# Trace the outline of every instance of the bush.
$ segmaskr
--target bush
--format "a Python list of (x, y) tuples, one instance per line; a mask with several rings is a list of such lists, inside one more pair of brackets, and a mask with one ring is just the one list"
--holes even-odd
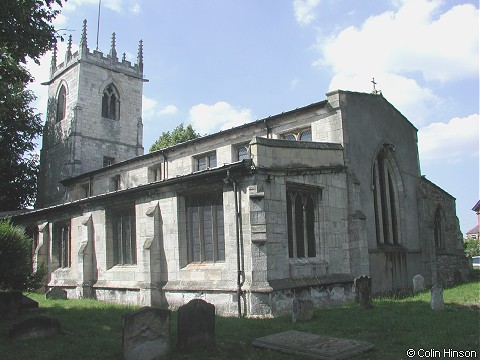
[(9, 290), (33, 290), (39, 287), (44, 274), (43, 270), (36, 272), (32, 270), (31, 259), (32, 239), (29, 238), (20, 227), (14, 225), (8, 220), (2, 220), (0, 223), (0, 289)]
[(469, 257), (478, 256), (480, 256), (480, 241), (475, 239), (464, 239), (464, 243), (465, 255)]

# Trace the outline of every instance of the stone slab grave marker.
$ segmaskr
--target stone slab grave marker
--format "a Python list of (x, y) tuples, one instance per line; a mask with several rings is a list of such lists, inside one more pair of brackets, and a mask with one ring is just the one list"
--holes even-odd
[(413, 277), (413, 289), (414, 293), (416, 293), (425, 290), (425, 281), (423, 276), (419, 274), (418, 274)]
[(40, 316), (27, 319), (18, 324), (14, 325), (9, 331), (9, 338), (16, 340), (25, 340), (46, 338), (48, 337), (55, 336), (61, 333), (61, 326), (59, 320), (52, 318), (44, 316)]
[(47, 299), (51, 299), (58, 300), (56, 299), (66, 300), (67, 298), (67, 293), (66, 291), (62, 289), (57, 287), (53, 287), (48, 291), (46, 292), (45, 297)]
[(2, 291), (0, 294), (0, 321), (5, 320), (11, 320), (16, 318), (19, 314), (21, 310), (22, 304), (22, 293), (19, 291)]
[(361, 308), (366, 309), (372, 309), (373, 305), (371, 299), (371, 277), (365, 276), (360, 276), (354, 280), (356, 291), (355, 300), (360, 304)]
[(170, 350), (170, 311), (151, 307), (144, 307), (134, 312), (122, 315), (123, 335), (123, 348), (124, 360), (131, 360), (135, 359), (150, 360), (166, 358)]
[(201, 299), (194, 299), (182, 306), (178, 310), (177, 333), (177, 348), (181, 351), (187, 351), (199, 348), (215, 346), (215, 306)]
[(431, 289), (431, 296), (430, 305), (432, 310), (440, 310), (444, 309), (443, 290), (443, 288), (437, 285), (434, 285)]
[(292, 322), (297, 322), (308, 321), (312, 319), (314, 314), (314, 310), (313, 301), (311, 300), (306, 300), (294, 299), (293, 301), (292, 318)]
[(358, 354), (374, 348), (373, 344), (366, 342), (354, 340), (330, 337), (308, 333), (297, 331), (288, 331), (259, 338), (253, 341), (253, 345), (255, 346), (301, 356), (306, 356), (318, 359), (328, 360), (341, 359), (346, 359)]

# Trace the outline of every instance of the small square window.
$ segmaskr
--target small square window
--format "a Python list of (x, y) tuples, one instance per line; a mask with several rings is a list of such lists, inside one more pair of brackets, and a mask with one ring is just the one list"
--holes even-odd
[(249, 158), (249, 151), (248, 144), (243, 144), (241, 145), (237, 145), (234, 150), (235, 152), (234, 161), (241, 161)]
[(157, 164), (148, 168), (148, 182), (156, 182), (162, 180), (161, 175), (161, 164)]
[(115, 158), (111, 157), (104, 156), (103, 159), (103, 167), (106, 167), (114, 164), (115, 162)]
[(110, 178), (110, 191), (117, 191), (121, 189), (121, 180), (120, 175), (113, 176), (115, 177)]
[(210, 152), (212, 153), (205, 154), (195, 157), (196, 169), (196, 171), (201, 171), (205, 170), (209, 168), (213, 168), (217, 166), (217, 163), (216, 152)]

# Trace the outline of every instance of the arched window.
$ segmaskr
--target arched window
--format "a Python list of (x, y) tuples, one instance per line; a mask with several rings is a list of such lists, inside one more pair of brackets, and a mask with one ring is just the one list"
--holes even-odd
[(66, 114), (66, 89), (64, 85), (62, 85), (58, 94), (57, 101), (56, 122), (59, 122), (65, 118)]
[(119, 97), (118, 92), (114, 85), (110, 83), (105, 89), (103, 93), (102, 102), (102, 117), (115, 120), (118, 120), (120, 116), (120, 101)]
[(434, 236), (435, 248), (439, 249), (443, 249), (445, 244), (444, 239), (444, 226), (443, 215), (440, 207), (438, 207), (435, 213), (434, 220)]
[(399, 244), (398, 201), (398, 181), (394, 171), (396, 166), (391, 153), (390, 153), (392, 146), (388, 145), (384, 145), (378, 153), (374, 163), (373, 172), (374, 205), (375, 209), (375, 213), (376, 235), (378, 244)]

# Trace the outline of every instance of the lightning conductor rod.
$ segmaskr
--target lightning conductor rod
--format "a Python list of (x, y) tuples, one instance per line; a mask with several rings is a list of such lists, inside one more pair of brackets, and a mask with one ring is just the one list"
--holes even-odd
[(101, 4), (101, 0), (99, 0), (98, 10), (97, 27), (96, 45), (96, 49), (98, 52), (99, 48), (98, 45), (99, 37), (100, 19)]

